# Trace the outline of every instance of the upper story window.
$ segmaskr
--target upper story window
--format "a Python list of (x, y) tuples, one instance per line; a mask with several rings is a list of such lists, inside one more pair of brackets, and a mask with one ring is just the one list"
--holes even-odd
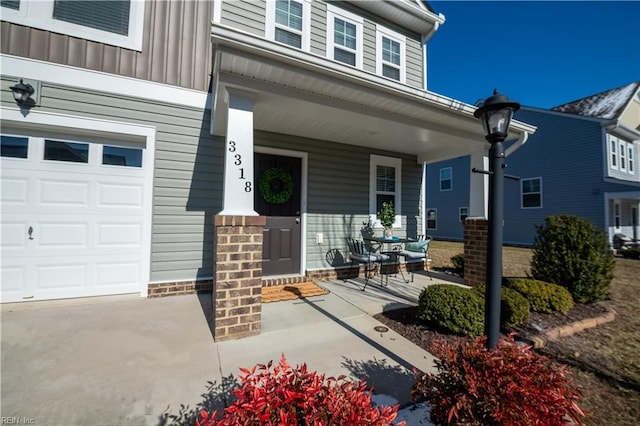
[(398, 33), (383, 27), (377, 25), (376, 70), (377, 74), (405, 83), (406, 79), (406, 67), (405, 63), (406, 41), (406, 37)]
[(635, 174), (636, 164), (636, 155), (634, 142), (628, 142), (618, 137), (609, 134), (607, 135), (608, 141), (608, 147), (609, 169), (630, 174)]
[(358, 68), (362, 68), (363, 62), (363, 18), (334, 6), (328, 3), (327, 8), (327, 55), (330, 59), (350, 65)]
[(443, 191), (448, 191), (452, 190), (452, 170), (451, 166), (446, 168), (440, 169), (440, 190)]
[(523, 179), (521, 181), (521, 208), (542, 208), (542, 177), (535, 177), (537, 178)]
[(397, 228), (401, 226), (401, 221), (400, 217), (401, 213), (401, 172), (402, 160), (398, 158), (370, 155), (370, 218), (375, 227), (382, 227), (377, 217), (377, 212), (380, 211), (384, 202), (392, 202), (395, 208), (396, 214), (396, 219), (393, 227)]
[(71, 36), (130, 49), (142, 50), (142, 36), (145, 2), (133, 0), (90, 1), (70, 0), (16, 0), (12, 1), (2, 0), (0, 4), (2, 8), (2, 19), (11, 22), (18, 24), (64, 34)]
[(307, 51), (309, 51), (310, 17), (310, 4), (305, 0), (278, 0), (267, 2), (266, 19), (266, 34), (268, 39), (293, 47)]

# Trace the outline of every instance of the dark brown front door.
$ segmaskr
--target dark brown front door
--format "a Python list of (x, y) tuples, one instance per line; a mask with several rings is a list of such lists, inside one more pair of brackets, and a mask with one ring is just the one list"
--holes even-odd
[(263, 250), (263, 276), (270, 276), (300, 273), (301, 229), (300, 221), (301, 199), (301, 158), (256, 153), (255, 160), (255, 177), (258, 190), (254, 192), (254, 205), (258, 214), (268, 217), (264, 231)]

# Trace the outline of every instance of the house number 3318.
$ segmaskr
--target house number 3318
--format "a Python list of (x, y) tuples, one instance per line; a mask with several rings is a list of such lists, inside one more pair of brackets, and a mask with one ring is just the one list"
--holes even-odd
[[(234, 165), (238, 168), (239, 175), (238, 179), (242, 180), (246, 180), (244, 173), (244, 168), (239, 166), (243, 165), (242, 164), (242, 156), (239, 154), (234, 154), (233, 159), (234, 157)], [(230, 153), (236, 152), (236, 141), (230, 140), (228, 149)], [(244, 182), (244, 192), (252, 192), (252, 182)]]

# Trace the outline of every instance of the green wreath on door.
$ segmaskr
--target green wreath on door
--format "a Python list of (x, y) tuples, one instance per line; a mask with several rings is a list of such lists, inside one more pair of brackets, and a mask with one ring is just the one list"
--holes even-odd
[(274, 167), (263, 172), (258, 183), (258, 187), (261, 195), (266, 202), (270, 204), (284, 204), (291, 198), (294, 188), (294, 184), (292, 176), (286, 171), (278, 167)]

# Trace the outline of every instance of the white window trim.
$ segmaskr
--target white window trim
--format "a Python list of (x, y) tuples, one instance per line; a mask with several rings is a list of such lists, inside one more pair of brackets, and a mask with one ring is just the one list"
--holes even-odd
[[(335, 47), (350, 52), (355, 53), (355, 68), (363, 69), (363, 32), (364, 18), (339, 8), (331, 4), (327, 4), (327, 26), (326, 47), (327, 57), (330, 59), (345, 65), (350, 66), (350, 65), (336, 60), (334, 56)], [(334, 43), (335, 18), (337, 17), (356, 26), (356, 49), (352, 50), (341, 45), (337, 46)]]
[(398, 158), (381, 156), (372, 154), (370, 156), (370, 176), (369, 187), (370, 191), (369, 208), (369, 216), (374, 228), (383, 228), (380, 222), (377, 218), (376, 204), (377, 196), (376, 184), (377, 172), (377, 166), (395, 167), (395, 201), (394, 205), (396, 212), (395, 221), (392, 228), (401, 228), (402, 223), (401, 218), (401, 207), (402, 203), (401, 196), (401, 179), (402, 159)]
[[(427, 208), (425, 211), (425, 228), (427, 231), (432, 230), (437, 230), (438, 228), (438, 213), (437, 208)], [(436, 226), (432, 228), (429, 228), (428, 225), (429, 220), (428, 216), (428, 212), (432, 210), (435, 211), (436, 215), (435, 224)]]
[[(525, 178), (521, 179), (520, 190), (520, 195), (521, 209), (539, 209), (543, 208), (543, 182), (542, 177), (534, 177), (530, 178)], [(539, 206), (531, 207), (525, 207), (523, 201), (524, 197), (523, 186), (524, 181), (536, 180), (536, 179), (540, 181), (540, 192), (539, 190), (540, 198), (540, 204)], [(530, 194), (535, 194), (533, 193), (527, 193)]]
[[(382, 26), (376, 24), (376, 74), (393, 81), (397, 81), (383, 75), (382, 44), (382, 40), (383, 36), (393, 40), (400, 44), (400, 83), (406, 84), (406, 37), (403, 35)], [(396, 64), (388, 64), (388, 65), (396, 67)]]
[(275, 20), (275, 16), (276, 0), (268, 0), (266, 4), (265, 37), (269, 40), (279, 45), (288, 47), (296, 50), (296, 48), (287, 44), (278, 42), (275, 39), (275, 29), (277, 25), (284, 30), (294, 33), (297, 33), (301, 35), (301, 51), (310, 52), (310, 31), (311, 9), (311, 0), (294, 0), (302, 4), (303, 12), (302, 11), (303, 19), (302, 32), (298, 32), (297, 30), (277, 24)]
[(19, 11), (4, 7), (0, 8), (2, 13), (2, 20), (17, 24), (63, 34), (84, 39), (134, 50), (142, 51), (145, 0), (131, 0), (131, 6), (129, 20), (129, 34), (126, 36), (59, 20), (53, 18), (53, 12), (54, 4), (53, 0), (41, 0), (37, 1), (21, 0)]
[(626, 160), (626, 142), (622, 141), (623, 140), (618, 139), (618, 151), (620, 171), (625, 172), (627, 171)]
[(618, 170), (619, 160), (618, 162), (618, 157), (617, 138), (611, 135), (608, 135), (608, 145), (607, 150), (609, 154), (609, 167), (613, 170)]
[[(453, 190), (453, 172), (452, 167), (444, 167), (446, 168), (441, 168), (439, 172), (439, 179), (440, 177), (439, 183), (440, 181), (439, 186), (440, 191), (444, 192)], [(448, 189), (443, 189), (442, 186), (443, 179), (442, 178), (442, 171), (449, 169), (450, 171), (450, 177), (451, 187)]]
[(627, 165), (628, 163), (628, 172), (631, 174), (635, 174), (635, 166), (636, 168), (635, 159), (635, 154), (634, 156), (635, 150), (634, 143), (632, 142), (627, 144), (628, 150)]

